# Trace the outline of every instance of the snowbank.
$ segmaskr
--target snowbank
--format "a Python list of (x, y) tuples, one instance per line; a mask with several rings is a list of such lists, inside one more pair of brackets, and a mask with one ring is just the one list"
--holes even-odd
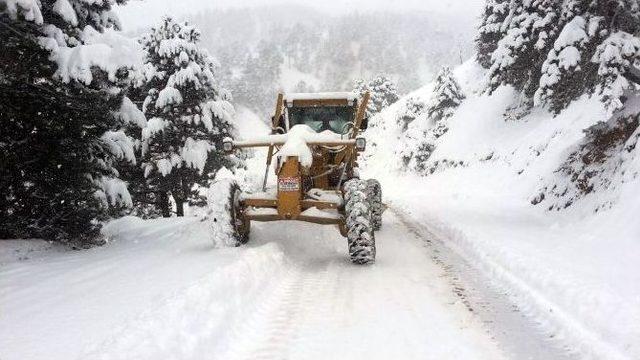
[(243, 315), (249, 305), (257, 306), (263, 290), (276, 280), (284, 267), (284, 254), (277, 244), (254, 245), (251, 249), (230, 248), (214, 249), (207, 224), (198, 218), (179, 218), (148, 220), (126, 217), (107, 224), (102, 230), (109, 240), (106, 246), (83, 251), (66, 250), (42, 241), (2, 241), (0, 255), (0, 357), (4, 360), (21, 359), (155, 359), (159, 358), (194, 359), (206, 358), (214, 348), (226, 346), (226, 337), (234, 336), (227, 329), (228, 324)]
[[(640, 206), (639, 179), (633, 178), (618, 186), (592, 193), (562, 211), (546, 211), (547, 206), (533, 206), (531, 199), (556, 176), (555, 172), (584, 138), (584, 129), (606, 119), (607, 114), (597, 100), (581, 98), (555, 118), (546, 111), (535, 109), (520, 120), (505, 120), (505, 111), (520, 100), (510, 88), (501, 88), (491, 96), (480, 94), (484, 72), (472, 61), (456, 69), (456, 75), (468, 97), (449, 121), (449, 131), (441, 137), (429, 161), (439, 170), (425, 178), (402, 172), (395, 154), (401, 132), (396, 120), (404, 99), (383, 113), (377, 121), (381, 126), (369, 132), (370, 140), (377, 147), (369, 155), (365, 176), (380, 178), (386, 201), (410, 214), (417, 220), (431, 227), (481, 270), (487, 272), (513, 299), (524, 312), (536, 318), (549, 336), (586, 358), (619, 359), (640, 357), (640, 275), (637, 270), (640, 259), (640, 227), (635, 216)], [(409, 96), (429, 100), (431, 84)], [(611, 203), (610, 209), (594, 213), (594, 204), (601, 203), (604, 198)]]

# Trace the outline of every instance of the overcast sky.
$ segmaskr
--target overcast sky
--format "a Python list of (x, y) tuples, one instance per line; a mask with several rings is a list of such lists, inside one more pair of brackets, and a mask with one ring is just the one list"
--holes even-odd
[(461, 13), (462, 17), (474, 17), (478, 14), (485, 0), (342, 0), (130, 0), (126, 5), (116, 10), (119, 15), (125, 30), (133, 30), (138, 27), (148, 26), (157, 22), (163, 15), (168, 14), (178, 16), (197, 12), (202, 9), (252, 6), (289, 3), (312, 6), (331, 13), (337, 13), (357, 11), (384, 10), (406, 11), (418, 10), (440, 12), (454, 12)]

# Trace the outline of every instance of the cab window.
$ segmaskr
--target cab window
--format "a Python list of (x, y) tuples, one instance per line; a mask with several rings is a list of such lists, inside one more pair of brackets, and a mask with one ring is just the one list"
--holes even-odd
[(327, 130), (340, 134), (345, 132), (350, 129), (347, 124), (353, 122), (354, 112), (353, 107), (343, 106), (334, 106), (330, 107), (293, 107), (288, 109), (289, 121), (289, 126), (292, 127), (299, 124), (305, 124), (312, 128), (315, 132), (321, 132)]

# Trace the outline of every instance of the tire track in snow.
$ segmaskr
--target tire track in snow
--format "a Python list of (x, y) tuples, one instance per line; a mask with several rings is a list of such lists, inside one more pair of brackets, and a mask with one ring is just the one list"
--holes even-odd
[(278, 223), (256, 226), (251, 246), (239, 249), (237, 261), (191, 284), (171, 298), (152, 305), (147, 312), (127, 323), (109, 339), (93, 350), (88, 358), (111, 359), (153, 359), (157, 358), (242, 360), (249, 359), (455, 359), (501, 359), (502, 355), (490, 337), (486, 335), (478, 319), (467, 310), (452, 293), (442, 269), (430, 259), (421, 239), (415, 235), (392, 213), (386, 213), (384, 227), (378, 234), (378, 262), (370, 267), (349, 264), (346, 243), (334, 228), (298, 223)]
[[(277, 289), (264, 296), (260, 310), (250, 315), (247, 322), (237, 325), (227, 351), (215, 358), (236, 360), (257, 359), (385, 359), (390, 358), (423, 359), (498, 359), (502, 358), (492, 341), (478, 329), (482, 325), (457, 300), (450, 292), (450, 286), (440, 278), (443, 274), (430, 260), (419, 241), (394, 215), (386, 214), (387, 225), (379, 234), (379, 262), (372, 266), (356, 266), (349, 263), (344, 239), (331, 228), (292, 223), (260, 228), (256, 233), (263, 241), (267, 238), (281, 243), (291, 263), (286, 276)], [(317, 234), (312, 239), (299, 237), (302, 233)], [(451, 333), (459, 335), (459, 339), (452, 339)]]
[(261, 302), (257, 300), (265, 294), (282, 275), (286, 262), (280, 249), (276, 244), (267, 244), (260, 247), (247, 249), (238, 260), (191, 283), (168, 297), (151, 304), (147, 310), (115, 329), (111, 336), (100, 344), (87, 350), (80, 358), (112, 360), (119, 359), (158, 359), (165, 358), (188, 359), (200, 359), (208, 357), (217, 352), (225, 344), (230, 333), (226, 328), (231, 324), (245, 321), (246, 313), (260, 312)]
[(391, 207), (390, 209), (410, 232), (424, 240), (425, 246), (431, 253), (431, 259), (443, 269), (454, 293), (469, 311), (476, 313), (485, 325), (489, 334), (495, 339), (512, 359), (576, 360), (580, 357), (569, 348), (544, 332), (539, 322), (529, 317), (512, 301), (512, 297), (507, 290), (497, 287), (491, 279), (481, 272), (462, 255), (444, 239), (437, 236), (425, 225), (413, 221), (402, 210)]
[(227, 359), (265, 359), (274, 358), (285, 349), (291, 332), (290, 327), (293, 318), (299, 311), (299, 299), (301, 295), (301, 274), (296, 268), (289, 268), (286, 276), (280, 283), (276, 289), (264, 299), (259, 310), (249, 316), (247, 321), (236, 326), (235, 333), (235, 339), (231, 339), (231, 346), (227, 354), (219, 357)]
[(300, 336), (302, 325), (317, 319), (326, 319), (330, 314), (330, 309), (322, 304), (331, 304), (327, 300), (335, 285), (335, 275), (327, 266), (320, 270), (311, 266), (297, 265), (290, 268), (286, 277), (279, 286), (264, 303), (263, 307), (246, 323), (236, 333), (241, 336), (232, 347), (227, 355), (219, 358), (243, 360), (260, 359), (286, 359), (291, 357), (290, 351), (292, 343), (304, 347), (314, 346), (314, 339), (305, 339)]

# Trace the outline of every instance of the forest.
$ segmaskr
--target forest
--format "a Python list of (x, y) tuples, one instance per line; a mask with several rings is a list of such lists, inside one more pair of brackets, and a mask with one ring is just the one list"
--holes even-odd
[(460, 0), (316, 2), (247, 0), (211, 2), (196, 0), (0, 0), (0, 359), (333, 359), (640, 359), (640, 226), (637, 220), (640, 203), (640, 3), (636, 0)]

